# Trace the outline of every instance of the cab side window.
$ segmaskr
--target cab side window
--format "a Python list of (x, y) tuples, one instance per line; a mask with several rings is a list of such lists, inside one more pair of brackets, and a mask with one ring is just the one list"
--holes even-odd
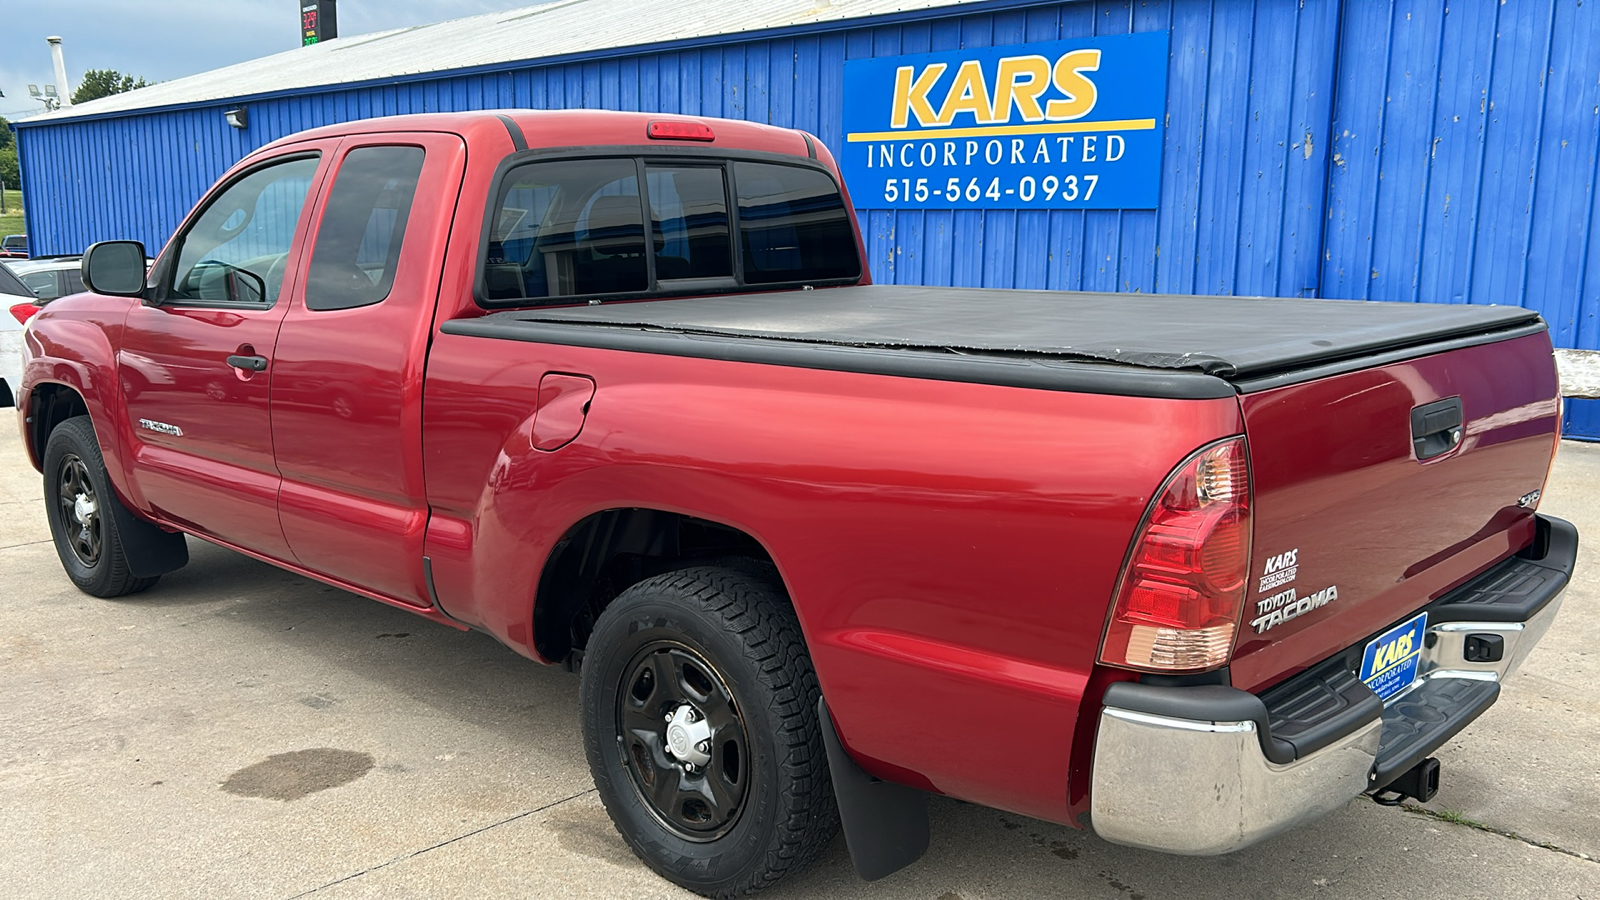
[(236, 303), (259, 306), (275, 304), (282, 285), (297, 223), (318, 165), (317, 157), (302, 157), (256, 169), (235, 182), (213, 199), (179, 240), (173, 273), (166, 299), (175, 302)]
[(424, 161), (424, 151), (416, 147), (360, 147), (349, 152), (341, 163), (323, 212), (308, 272), (305, 295), (307, 309), (314, 310), (350, 309), (382, 302), (391, 291), (409, 217)]

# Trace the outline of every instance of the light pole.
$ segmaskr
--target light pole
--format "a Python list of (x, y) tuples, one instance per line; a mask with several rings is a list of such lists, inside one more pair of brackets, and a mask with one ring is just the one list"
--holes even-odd
[(67, 77), (62, 48), (62, 38), (58, 36), (50, 36), (45, 39), (50, 48), (56, 82), (59, 87), (60, 95), (57, 99), (58, 108), (63, 105), (71, 106), (72, 87)]

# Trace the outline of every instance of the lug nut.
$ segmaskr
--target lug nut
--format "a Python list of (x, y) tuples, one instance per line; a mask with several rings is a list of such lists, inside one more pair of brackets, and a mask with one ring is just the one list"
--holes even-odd
[(702, 740), (696, 744), (696, 749), (702, 753), (709, 753), (711, 748), (709, 740)]

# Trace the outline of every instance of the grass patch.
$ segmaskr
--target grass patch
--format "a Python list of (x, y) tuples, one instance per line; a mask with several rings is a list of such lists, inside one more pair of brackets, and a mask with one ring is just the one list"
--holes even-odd
[(23, 211), (22, 193), (18, 190), (4, 190), (6, 213), (0, 215), (0, 237), (12, 234), (25, 233)]
[(1489, 826), (1467, 817), (1461, 813), (1447, 809), (1433, 811), (1432, 817), (1450, 823), (1479, 829), (1488, 830)]

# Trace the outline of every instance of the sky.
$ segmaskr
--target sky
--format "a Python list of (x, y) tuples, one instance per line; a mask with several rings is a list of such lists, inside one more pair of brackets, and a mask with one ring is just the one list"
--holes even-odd
[[(154, 82), (173, 79), (296, 48), (300, 43), (299, 0), (0, 0), (0, 116), (15, 118), (41, 111), (41, 105), (29, 96), (27, 85), (55, 83), (46, 36), (61, 36), (68, 79), (76, 87), (85, 70), (110, 68)], [(538, 4), (539, 0), (338, 0), (339, 35), (343, 37)]]

